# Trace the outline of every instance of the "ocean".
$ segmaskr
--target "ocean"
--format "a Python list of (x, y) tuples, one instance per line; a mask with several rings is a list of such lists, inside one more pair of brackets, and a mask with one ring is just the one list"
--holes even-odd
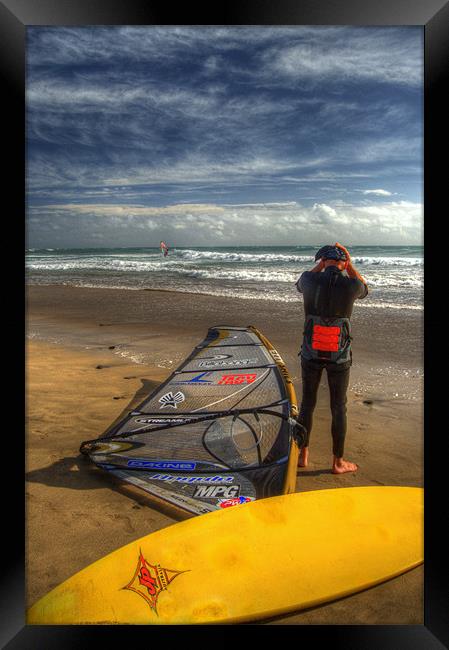
[[(132, 290), (154, 289), (287, 302), (294, 302), (301, 298), (294, 285), (301, 273), (313, 267), (317, 246), (226, 247), (170, 248), (169, 255), (164, 258), (158, 248), (27, 249), (26, 254), (26, 279), (29, 284), (116, 288)], [(423, 310), (424, 251), (422, 246), (355, 246), (349, 248), (353, 264), (366, 280), (370, 289), (368, 297), (358, 303), (359, 308)]]

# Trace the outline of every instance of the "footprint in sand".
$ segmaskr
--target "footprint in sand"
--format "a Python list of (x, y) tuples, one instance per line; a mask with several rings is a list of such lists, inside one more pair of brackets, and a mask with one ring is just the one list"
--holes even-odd
[(356, 451), (358, 456), (361, 457), (365, 457), (368, 455), (368, 451), (366, 450), (365, 446), (361, 445), (362, 446), (357, 447)]
[(135, 529), (131, 522), (130, 518), (127, 516), (125, 516), (117, 514), (109, 514), (111, 515), (107, 515), (110, 519), (123, 525), (125, 529), (126, 532), (135, 533)]

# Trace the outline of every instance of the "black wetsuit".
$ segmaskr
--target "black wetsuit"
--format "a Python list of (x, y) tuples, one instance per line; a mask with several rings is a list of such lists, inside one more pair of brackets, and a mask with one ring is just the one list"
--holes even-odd
[[(316, 405), (318, 388), (324, 367), (326, 368), (330, 395), (332, 418), (332, 424), (333, 454), (340, 459), (343, 455), (345, 438), (347, 426), (346, 415), (347, 390), (349, 382), (350, 367), (352, 363), (352, 353), (349, 346), (349, 358), (341, 363), (330, 361), (304, 358), (304, 352), (301, 350), (302, 386), (302, 401), (298, 420), (305, 428), (307, 432), (303, 446), (308, 446), (312, 426), (314, 409)], [(354, 302), (357, 298), (364, 298), (368, 292), (367, 286), (357, 278), (350, 278), (343, 274), (336, 266), (330, 265), (322, 272), (313, 272), (307, 271), (302, 274), (296, 284), (298, 291), (303, 293), (306, 318), (313, 315), (325, 318), (343, 318), (350, 319)]]

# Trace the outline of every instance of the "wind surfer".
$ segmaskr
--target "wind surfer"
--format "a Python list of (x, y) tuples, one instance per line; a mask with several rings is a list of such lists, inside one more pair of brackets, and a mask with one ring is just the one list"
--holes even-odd
[[(368, 287), (366, 282), (353, 266), (347, 249), (338, 243), (320, 248), (314, 259), (319, 262), (309, 271), (303, 272), (296, 283), (298, 291), (303, 294), (305, 317), (303, 339), (300, 353), (303, 389), (301, 406), (298, 420), (305, 428), (307, 432), (299, 455), (299, 467), (307, 467), (309, 457), (309, 440), (317, 398), (317, 393), (323, 369), (326, 369), (329, 388), (332, 418), (333, 459), (332, 472), (338, 474), (357, 471), (357, 465), (343, 458), (344, 446), (347, 424), (346, 411), (347, 391), (352, 360), (350, 319), (354, 301), (365, 297), (368, 293)], [(342, 273), (346, 270), (347, 276)]]
[(160, 241), (160, 248), (163, 254), (165, 258), (168, 254), (169, 249), (164, 241)]

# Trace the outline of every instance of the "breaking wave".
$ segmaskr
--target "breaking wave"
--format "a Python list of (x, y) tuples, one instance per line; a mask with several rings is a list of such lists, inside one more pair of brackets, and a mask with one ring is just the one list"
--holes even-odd
[[(317, 247), (292, 246), (286, 247), (199, 248), (172, 248), (165, 259), (158, 249), (98, 249), (74, 250), (28, 249), (26, 256), (26, 277), (29, 284), (60, 284), (72, 286), (136, 289), (154, 289), (281, 301), (298, 301), (295, 283), (302, 272), (312, 268)], [(403, 308), (422, 309), (422, 295), (424, 275), (423, 247), (352, 247), (352, 261), (368, 283), (370, 291), (368, 298), (361, 302), (368, 308)]]

